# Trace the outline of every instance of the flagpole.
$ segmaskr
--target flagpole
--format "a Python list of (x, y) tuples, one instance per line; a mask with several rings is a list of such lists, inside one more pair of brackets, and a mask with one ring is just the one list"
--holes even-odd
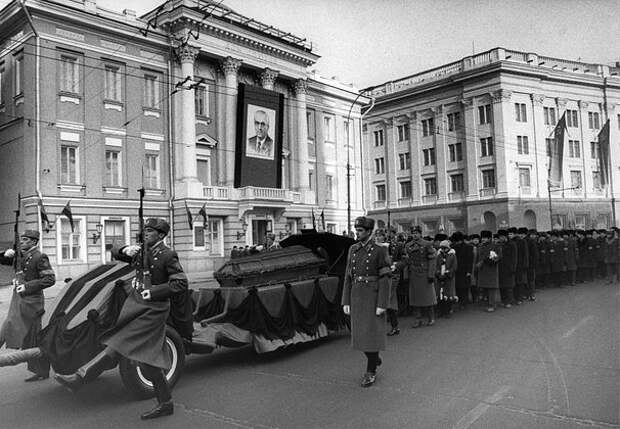
[(548, 230), (553, 230), (553, 220), (552, 205), (551, 190), (551, 186), (549, 178), (547, 181), (548, 199), (549, 214), (550, 224), (550, 229)]

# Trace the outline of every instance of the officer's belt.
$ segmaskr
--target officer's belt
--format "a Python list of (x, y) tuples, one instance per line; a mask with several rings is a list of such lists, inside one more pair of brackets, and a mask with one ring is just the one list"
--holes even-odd
[(358, 282), (376, 281), (380, 278), (377, 276), (354, 276), (353, 279), (353, 281)]

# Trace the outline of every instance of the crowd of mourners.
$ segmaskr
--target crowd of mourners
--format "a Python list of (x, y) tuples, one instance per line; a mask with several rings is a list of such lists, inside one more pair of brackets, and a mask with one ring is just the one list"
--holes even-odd
[(464, 309), (468, 304), (486, 305), (486, 311), (493, 312), (500, 306), (507, 308), (529, 301), (535, 301), (537, 290), (554, 287), (573, 286), (577, 283), (590, 282), (598, 278), (611, 283), (619, 280), (620, 250), (619, 230), (615, 228), (594, 230), (557, 230), (542, 232), (533, 229), (519, 228), (500, 229), (495, 234), (487, 230), (471, 235), (455, 232), (450, 236), (440, 233), (432, 237), (422, 236), (421, 227), (412, 227), (409, 234), (380, 229), (374, 232), (375, 241), (388, 246), (392, 262), (392, 290), (388, 316), (391, 328), (387, 335), (399, 334), (398, 315), (417, 315), (413, 327), (433, 326), (437, 317), (450, 318), (456, 308)]

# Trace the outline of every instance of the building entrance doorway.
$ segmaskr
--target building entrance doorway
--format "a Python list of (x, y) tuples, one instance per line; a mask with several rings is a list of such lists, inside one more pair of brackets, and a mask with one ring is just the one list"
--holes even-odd
[(252, 222), (252, 245), (264, 244), (266, 234), (272, 231), (271, 220), (261, 220), (254, 219)]

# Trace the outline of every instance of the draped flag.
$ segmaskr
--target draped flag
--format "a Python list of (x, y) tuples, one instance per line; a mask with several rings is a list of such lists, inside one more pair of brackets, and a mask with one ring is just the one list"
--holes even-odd
[(187, 204), (187, 201), (185, 201), (185, 206), (189, 228), (191, 230), (193, 230), (193, 218), (190, 210)]
[(610, 149), (610, 123), (608, 119), (604, 126), (598, 135), (599, 165), (600, 185), (602, 187), (608, 184), (610, 180), (609, 173)]
[(313, 229), (316, 229), (316, 220), (314, 212), (314, 210), (312, 207), (312, 221)]
[(71, 228), (72, 234), (74, 231), (74, 222), (72, 212), (70, 205), (70, 200), (69, 200), (63, 209), (61, 213), (62, 215), (66, 216), (69, 221)]
[(320, 215), (322, 230), (324, 231), (326, 230), (325, 223), (324, 209), (323, 208)]
[(49, 223), (49, 219), (43, 204), (42, 198), (40, 197), (39, 196), (38, 204), (40, 213), (40, 217), (42, 225), (43, 230), (44, 229), (46, 233), (49, 232), (50, 228)]
[(205, 202), (199, 212), (199, 215), (201, 215), (203, 219), (203, 227), (206, 231), (207, 227), (208, 221), (208, 216), (206, 212), (206, 204)]
[(563, 163), (564, 143), (566, 132), (566, 113), (564, 113), (554, 129), (553, 133), (554, 137), (552, 141), (552, 146), (550, 152), (548, 175), (549, 186), (560, 187), (562, 183), (563, 173)]

